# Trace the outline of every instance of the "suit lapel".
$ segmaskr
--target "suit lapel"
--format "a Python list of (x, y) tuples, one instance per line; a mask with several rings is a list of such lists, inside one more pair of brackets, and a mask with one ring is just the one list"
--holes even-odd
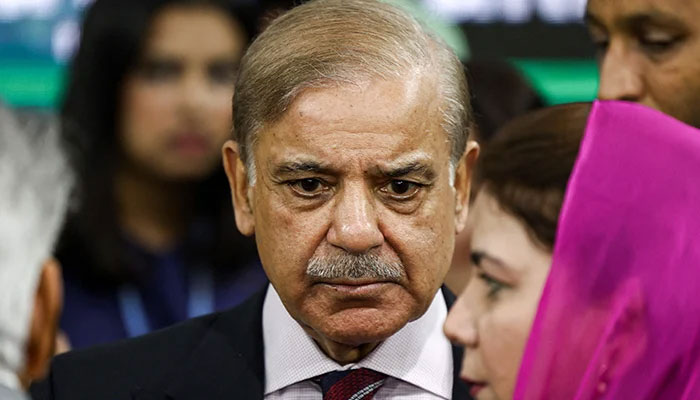
[(199, 399), (218, 400), (229, 400), (233, 398), (250, 399), (262, 399), (264, 394), (264, 353), (262, 339), (262, 307), (266, 290), (263, 290), (238, 308), (221, 313), (186, 360), (157, 387), (166, 388), (158, 391), (159, 397), (143, 389), (133, 395), (133, 400), (154, 400), (158, 399), (181, 400)]

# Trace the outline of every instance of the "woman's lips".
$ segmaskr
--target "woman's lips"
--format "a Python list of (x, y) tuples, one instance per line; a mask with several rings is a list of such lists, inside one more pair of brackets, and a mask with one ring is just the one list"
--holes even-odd
[(470, 394), (472, 398), (476, 398), (480, 392), (484, 389), (485, 385), (481, 384), (473, 384), (470, 388)]
[(486, 383), (484, 382), (473, 380), (468, 378), (462, 377), (462, 380), (470, 386), (470, 393), (471, 397), (476, 398), (479, 393), (486, 387)]
[(205, 135), (194, 132), (188, 132), (184, 133), (181, 133), (174, 137), (170, 145), (180, 153), (186, 155), (195, 155), (195, 156), (207, 153), (209, 151), (210, 145)]

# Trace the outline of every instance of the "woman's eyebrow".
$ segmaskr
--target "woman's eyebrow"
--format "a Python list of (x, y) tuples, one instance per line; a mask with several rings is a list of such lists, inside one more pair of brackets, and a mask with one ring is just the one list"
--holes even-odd
[(483, 260), (487, 260), (489, 264), (503, 270), (508, 271), (514, 269), (510, 265), (496, 256), (495, 256), (485, 251), (476, 250), (471, 252), (473, 259), (478, 259), (478, 262), (475, 262), (475, 265), (480, 266)]

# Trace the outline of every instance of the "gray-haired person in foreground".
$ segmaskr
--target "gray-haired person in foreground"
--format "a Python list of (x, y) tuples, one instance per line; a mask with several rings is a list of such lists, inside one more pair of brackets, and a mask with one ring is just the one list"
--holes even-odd
[(456, 376), (461, 354), (442, 334), (442, 324), (454, 298), (442, 285), (454, 247), (455, 235), (466, 223), (471, 171), (479, 148), (469, 137), (472, 121), (467, 84), (460, 61), (445, 44), (427, 33), (415, 20), (397, 8), (375, 0), (312, 0), (275, 19), (250, 47), (242, 60), (233, 102), (234, 138), (223, 146), (223, 160), (232, 193), (237, 226), (243, 234), (255, 236), (262, 264), (271, 285), (241, 306), (124, 342), (56, 357), (42, 398), (66, 400), (121, 399), (194, 399), (223, 400), (240, 399), (377, 400), (392, 399), (470, 399), (468, 385)]
[(22, 123), (7, 109), (0, 104), (0, 399), (25, 399), (25, 391), (31, 382), (42, 377), (54, 352), (55, 339), (62, 302), (62, 287), (59, 267), (51, 254), (65, 215), (73, 179), (56, 131), (48, 124), (30, 120)]

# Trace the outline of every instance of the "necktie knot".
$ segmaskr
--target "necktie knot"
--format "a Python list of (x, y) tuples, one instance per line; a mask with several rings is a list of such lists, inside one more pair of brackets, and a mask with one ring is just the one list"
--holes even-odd
[(318, 381), (321, 387), (323, 395), (323, 400), (370, 400), (379, 389), (384, 382), (386, 375), (369, 369), (361, 368), (351, 370), (339, 371), (335, 371), (322, 375)]

